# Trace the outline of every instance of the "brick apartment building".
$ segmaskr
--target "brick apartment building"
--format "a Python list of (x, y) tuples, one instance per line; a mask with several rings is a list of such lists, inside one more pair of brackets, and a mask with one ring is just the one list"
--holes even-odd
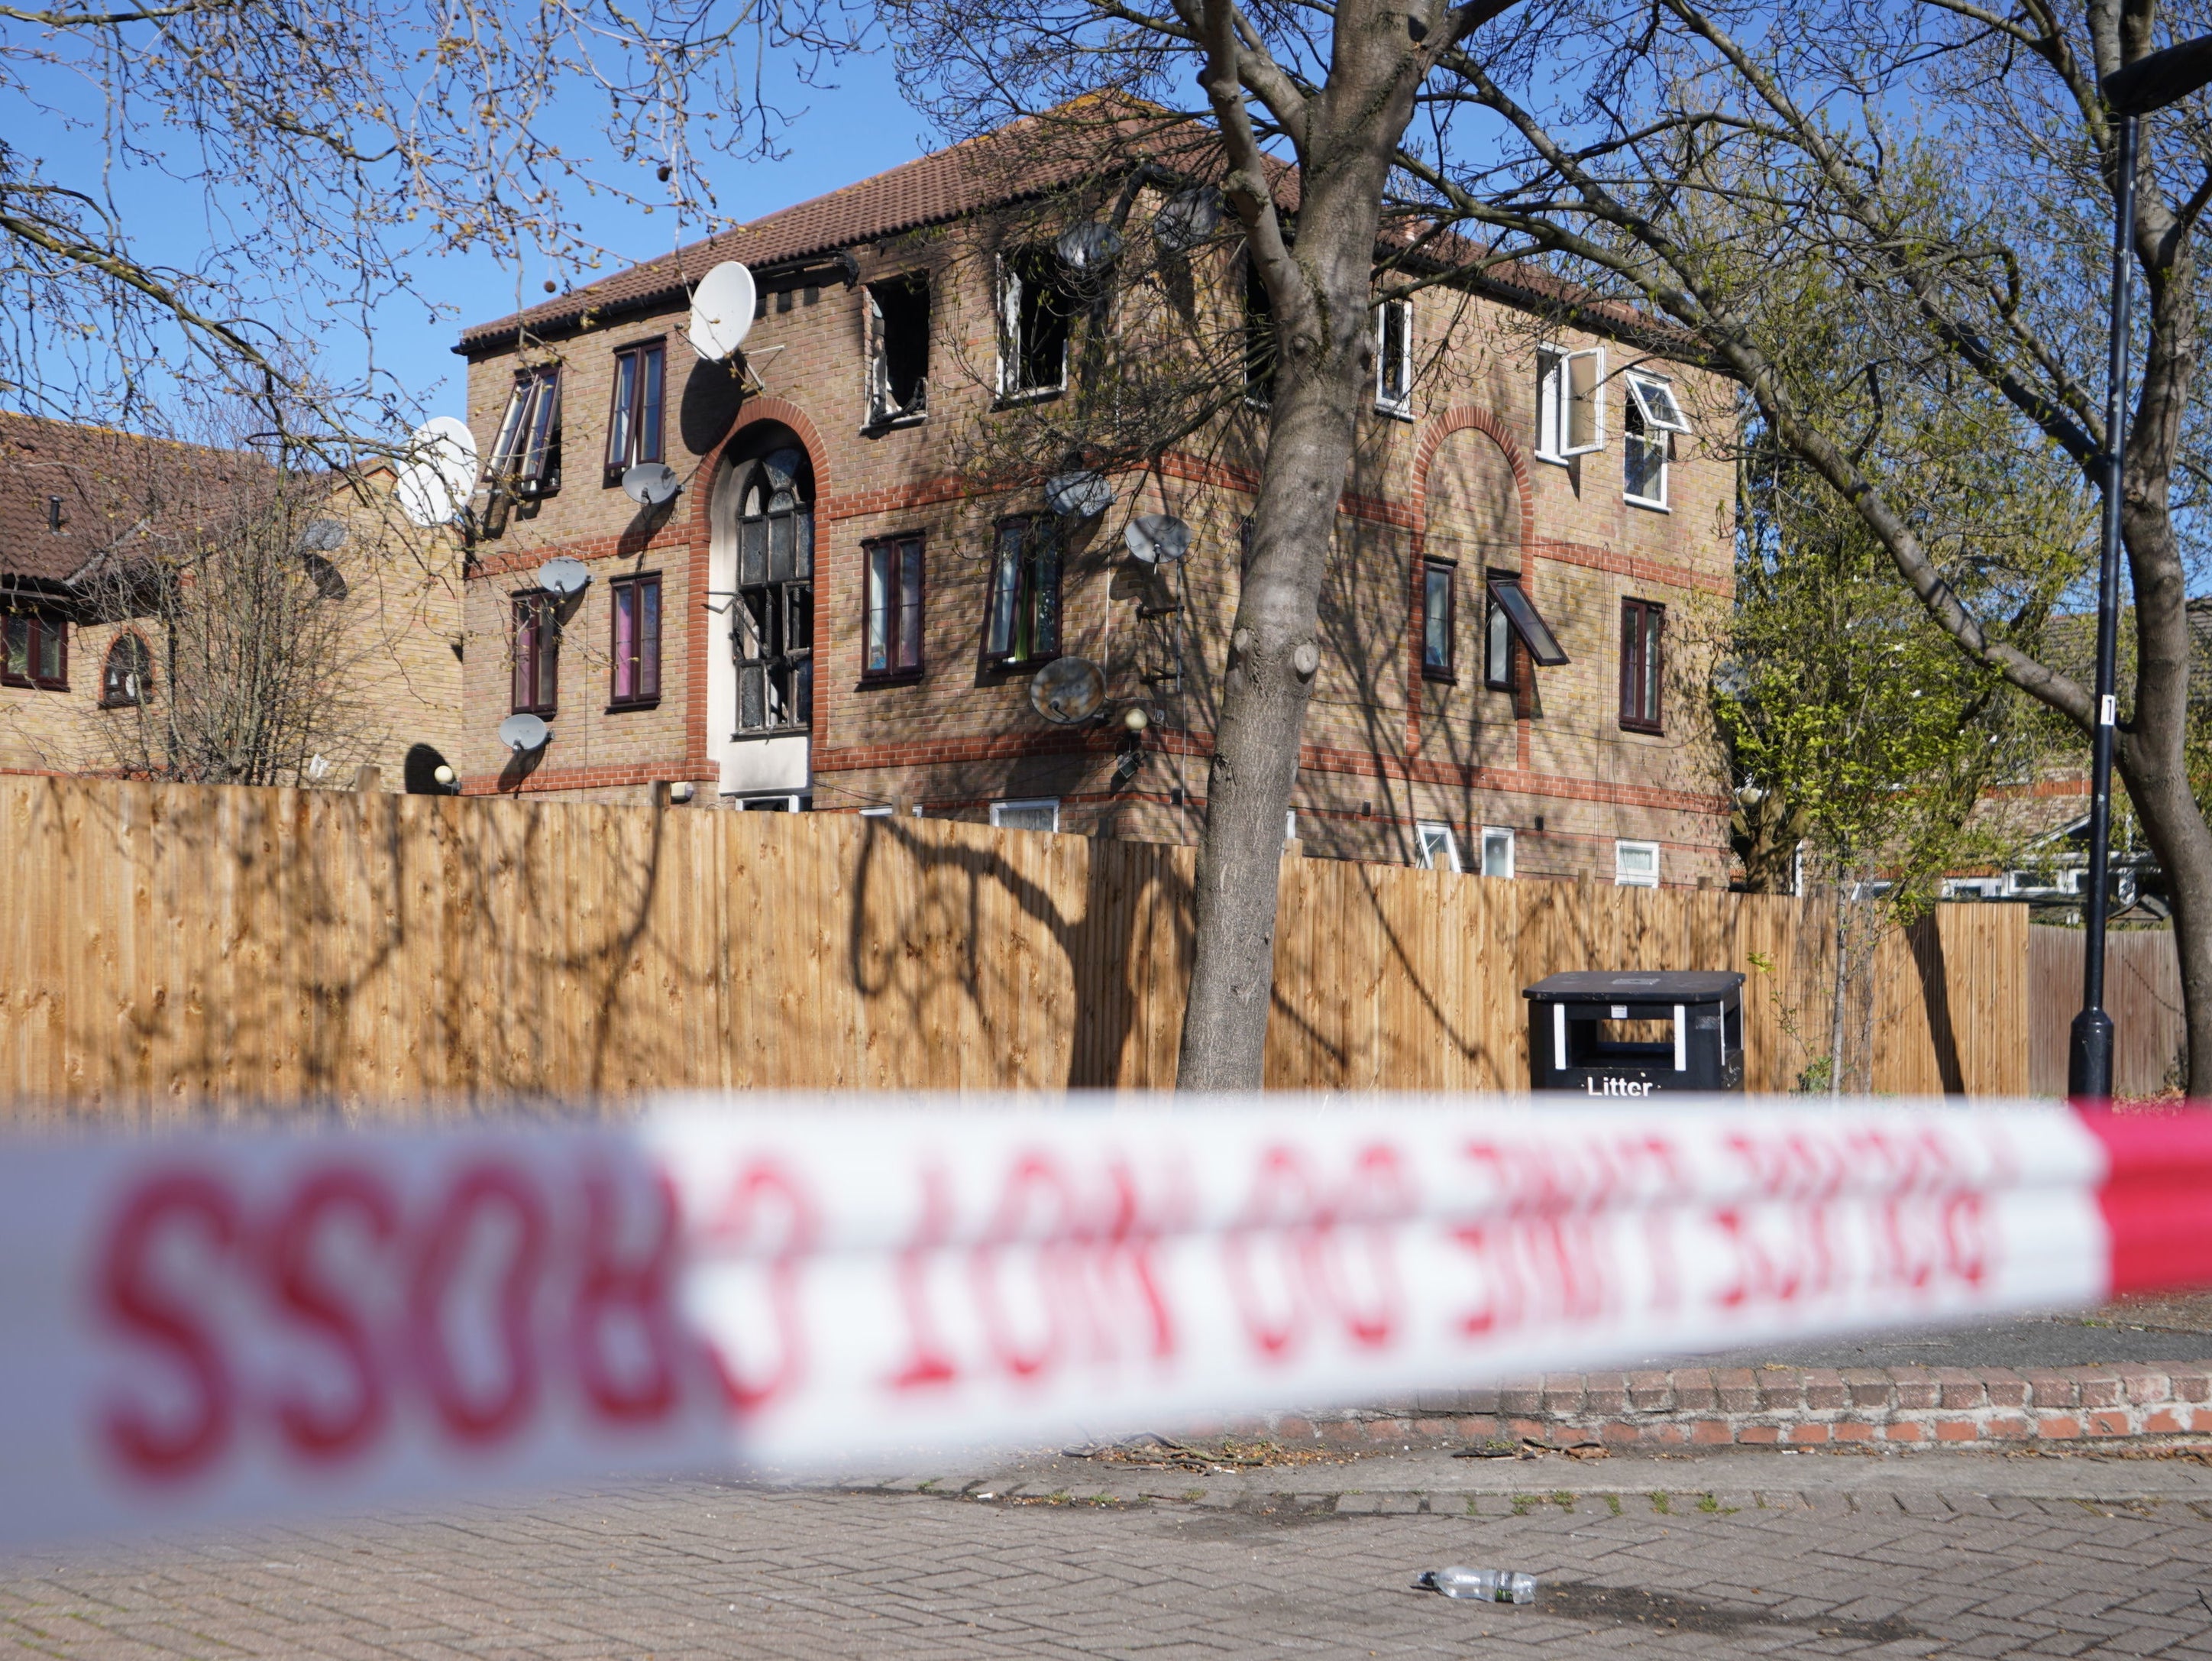
[[(961, 463), (1010, 408), (1060, 397), (1080, 356), (1034, 297), (1054, 283), (1048, 193), (1004, 165), (1024, 140), (1018, 130), (946, 149), (465, 333), (470, 423), (491, 467), (467, 589), (464, 788), (631, 800), (660, 781), (700, 805), (940, 815), (1143, 840), (1194, 840), (1265, 414), (1238, 407), (1146, 470), (1114, 478), (1114, 505), (1086, 520), (1051, 514), (1042, 488), (983, 495)], [(1700, 625), (1732, 596), (1733, 467), (1695, 437), (1711, 392), (1631, 327), (1605, 339), (1547, 326), (1535, 280), (1491, 274), (1427, 289), (1378, 314), (1377, 392), (1342, 501), (1291, 832), (1308, 855), (1668, 885), (1725, 882), (1728, 812), (1694, 689)], [(724, 260), (744, 261), (759, 286), (758, 315), (737, 361), (703, 362), (686, 335), (691, 288)], [(1081, 654), (1104, 668), (1109, 703), (1097, 723), (1057, 727), (1031, 708), (1030, 677), (1056, 654)], [(1189, 558), (1166, 575), (1129, 557), (1122, 529), (1139, 512), (1173, 512), (1195, 531)], [(1193, 254), (1200, 305), (1234, 310), (1243, 264), (1231, 222)], [(644, 459), (672, 465), (681, 491), (662, 508), (639, 507), (618, 486), (625, 468)], [(554, 735), (541, 750), (512, 754), (495, 736), (502, 716), (540, 713)], [(565, 600), (542, 589), (535, 573), (556, 555), (583, 560), (593, 580)], [(1566, 661), (1539, 667), (1527, 646), (1547, 625)], [(1146, 186), (1126, 222), (1140, 227), (1168, 196)]]
[[(257, 455), (0, 411), (0, 772), (71, 773), (118, 770), (110, 724), (160, 717), (169, 674), (162, 628), (135, 580), (167, 538), (220, 523), (229, 501), (266, 486), (272, 472)], [(312, 761), (301, 783), (352, 784), (362, 764), (377, 766), (387, 788), (402, 784), (410, 750), (457, 748), (460, 728), (461, 580), (459, 541), (447, 531), (414, 531), (389, 504), (394, 473), (379, 467), (359, 482), (306, 483), (311, 542), (289, 554), (337, 618), (333, 650), (343, 736)]]

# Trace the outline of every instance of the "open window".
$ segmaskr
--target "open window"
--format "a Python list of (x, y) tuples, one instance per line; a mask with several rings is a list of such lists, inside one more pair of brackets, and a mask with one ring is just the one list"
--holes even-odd
[(1536, 453), (1540, 459), (1559, 461), (1602, 449), (1605, 443), (1603, 395), (1606, 356), (1602, 349), (1570, 350), (1561, 348), (1543, 348), (1539, 354), (1538, 430)]
[(604, 474), (605, 484), (617, 485), (629, 466), (663, 460), (665, 344), (656, 340), (626, 347), (617, 353)]
[(1416, 826), (1417, 837), (1416, 859), (1420, 868), (1446, 870), (1457, 873), (1463, 869), (1455, 833), (1449, 824), (1436, 822), (1419, 822)]
[(926, 417), (932, 294), (927, 275), (915, 273), (869, 285), (866, 291), (868, 338), (867, 422), (872, 427), (920, 420)]
[(548, 364), (520, 370), (493, 447), (489, 478), (495, 496), (531, 502), (558, 490), (561, 474), (561, 374), (558, 364)]
[(1486, 683), (1497, 690), (1510, 690), (1513, 684), (1511, 653), (1515, 641), (1539, 666), (1555, 667), (1567, 664), (1569, 658), (1514, 575), (1492, 573), (1486, 581)]
[(1376, 406), (1378, 411), (1410, 419), (1412, 410), (1413, 355), (1413, 307), (1409, 299), (1388, 300), (1376, 308)]
[(985, 656), (1003, 667), (1039, 663), (1060, 655), (1060, 561), (1057, 517), (1037, 515), (1006, 520), (998, 527), (985, 639)]
[(1058, 254), (1048, 247), (1022, 247), (1002, 255), (1000, 262), (1001, 301), (1000, 395), (1007, 399), (1042, 396), (1066, 387), (1073, 324), (1079, 305)]
[(1668, 473), (1675, 435), (1689, 433), (1690, 429), (1670, 383), (1663, 378), (1632, 371), (1624, 376), (1624, 495), (1631, 503), (1664, 509), (1668, 505)]
[(1276, 326), (1270, 296), (1257, 266), (1248, 255), (1244, 262), (1243, 307), (1244, 398), (1249, 405), (1263, 409), (1270, 406), (1277, 361)]

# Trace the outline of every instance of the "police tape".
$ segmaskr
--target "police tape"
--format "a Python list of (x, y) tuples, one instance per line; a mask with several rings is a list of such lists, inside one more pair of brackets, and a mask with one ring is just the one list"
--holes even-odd
[(1750, 1101), (1609, 1106), (1449, 1098), (1254, 1098), (1195, 1106), (757, 1095), (665, 1100), (623, 1127), (507, 1126), (422, 1135), (243, 1135), (13, 1147), (0, 1166), (0, 1536), (22, 1540), (495, 1491), (565, 1479), (712, 1467), (829, 1471), (969, 1445), (1167, 1428), (1207, 1415), (1377, 1400), (1510, 1375), (2100, 1301), (2113, 1292), (2212, 1282), (2212, 1116), (2110, 1117), (2047, 1106), (1823, 1105)]

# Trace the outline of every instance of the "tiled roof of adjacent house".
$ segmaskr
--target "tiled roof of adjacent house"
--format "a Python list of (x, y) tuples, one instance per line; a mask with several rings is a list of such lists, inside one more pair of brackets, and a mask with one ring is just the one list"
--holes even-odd
[(0, 411), (0, 584), (60, 588), (81, 580), (132, 543), (184, 479), (217, 484), (266, 470), (266, 464), (252, 455)]

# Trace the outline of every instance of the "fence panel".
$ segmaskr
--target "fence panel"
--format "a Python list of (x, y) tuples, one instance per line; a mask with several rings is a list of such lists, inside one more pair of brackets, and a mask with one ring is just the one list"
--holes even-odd
[[(78, 1111), (183, 1111), (186, 1103), (323, 1100), (362, 1112), (438, 1112), (519, 1094), (614, 1100), (655, 1087), (1162, 1088), (1172, 1085), (1192, 945), (1193, 849), (921, 821), (8, 777), (0, 790), (12, 898), (0, 911), (0, 1081), (13, 1099)], [(1825, 901), (1501, 879), (1293, 857), (1284, 863), (1266, 1078), (1275, 1088), (1519, 1089), (1528, 1080), (1523, 985), (1565, 968), (1736, 969), (1746, 972), (1747, 1085), (1785, 1090), (1825, 1044), (1832, 916)], [(2029, 931), (2018, 908), (1955, 905), (1882, 947), (1876, 1087), (2017, 1093), (2030, 1084), (2027, 1033), (2053, 1026), (2039, 992), (2030, 1022)], [(2152, 1007), (2179, 1009), (2171, 964), (2116, 934), (2116, 989), (2142, 984)]]

